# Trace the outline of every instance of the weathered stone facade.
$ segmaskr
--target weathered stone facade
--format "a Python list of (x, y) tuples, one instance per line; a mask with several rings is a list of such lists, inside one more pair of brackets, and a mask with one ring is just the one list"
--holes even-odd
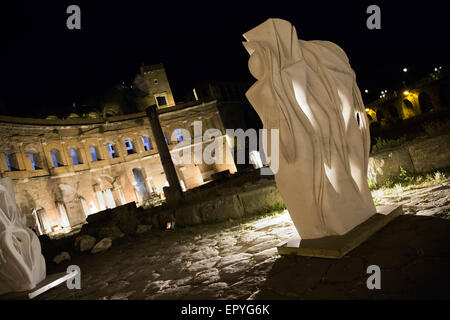
[[(80, 118), (61, 120), (48, 120), (6, 117), (0, 116), (0, 171), (2, 177), (13, 178), (18, 206), (33, 224), (32, 213), (35, 209), (35, 217), (39, 222), (42, 233), (55, 233), (69, 230), (74, 226), (84, 223), (88, 215), (105, 209), (132, 202), (141, 204), (153, 197), (164, 197), (163, 188), (167, 183), (147, 116), (143, 113), (132, 114), (105, 118)], [(168, 141), (169, 151), (177, 145), (175, 129), (183, 128), (189, 130), (193, 139), (193, 121), (202, 121), (202, 133), (211, 128), (218, 128), (225, 136), (225, 131), (215, 101), (193, 105), (184, 105), (161, 109), (159, 115), (162, 127)], [(204, 184), (215, 173), (228, 170), (233, 174), (236, 170), (235, 164), (223, 160), (223, 164), (189, 164), (175, 165), (182, 188), (189, 189)], [(232, 158), (227, 139), (223, 139), (224, 143), (224, 157)], [(191, 139), (191, 145), (183, 150), (193, 152), (193, 144)], [(210, 142), (202, 141), (202, 148)]]

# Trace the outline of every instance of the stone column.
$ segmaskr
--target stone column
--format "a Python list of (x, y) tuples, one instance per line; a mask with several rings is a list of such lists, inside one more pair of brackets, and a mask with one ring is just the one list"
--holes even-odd
[(156, 105), (153, 105), (145, 109), (150, 123), (150, 124), (156, 144), (161, 161), (169, 186), (163, 188), (166, 198), (168, 204), (177, 204), (181, 201), (183, 196), (182, 191), (174, 165), (172, 161), (171, 155), (165, 140), (162, 129), (160, 124), (158, 115)]

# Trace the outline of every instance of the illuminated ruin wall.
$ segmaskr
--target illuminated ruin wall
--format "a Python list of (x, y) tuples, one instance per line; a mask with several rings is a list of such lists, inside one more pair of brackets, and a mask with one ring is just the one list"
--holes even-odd
[[(109, 208), (132, 202), (142, 204), (152, 198), (164, 197), (163, 188), (167, 183), (150, 126), (145, 113), (96, 119), (83, 119), (49, 120), (0, 117), (0, 168), (2, 177), (13, 178), (18, 206), (32, 226), (38, 219), (43, 233), (56, 233), (70, 230), (74, 226), (83, 223), (88, 215)], [(183, 128), (189, 130), (193, 139), (193, 122), (201, 119), (203, 132), (210, 128), (217, 128), (226, 134), (215, 101), (208, 103), (185, 107), (176, 106), (160, 113), (161, 124), (171, 151), (179, 141), (170, 141), (175, 129)], [(190, 189), (206, 183), (214, 173), (229, 170), (233, 174), (237, 170), (233, 164), (185, 164), (175, 166), (183, 189)], [(224, 157), (230, 153), (227, 140), (223, 138), (225, 147)], [(193, 151), (193, 143), (188, 150)], [(209, 142), (202, 142), (203, 146)]]

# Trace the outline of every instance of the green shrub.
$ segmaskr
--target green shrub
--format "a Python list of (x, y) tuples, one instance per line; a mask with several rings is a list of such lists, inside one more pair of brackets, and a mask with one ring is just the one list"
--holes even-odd
[(368, 185), (370, 190), (373, 190), (378, 188), (376, 183), (370, 179), (368, 177)]
[(395, 147), (401, 145), (406, 142), (407, 139), (406, 136), (403, 136), (397, 139), (383, 139), (379, 137), (377, 137), (376, 142), (373, 146), (372, 149), (372, 153), (378, 152), (384, 149)]
[(400, 172), (398, 176), (393, 177), (389, 178), (382, 184), (378, 185), (368, 180), (370, 190), (381, 189), (399, 189), (406, 190), (424, 187), (441, 183), (449, 180), (450, 168), (445, 168), (429, 173), (411, 173), (400, 166)]
[(267, 205), (252, 213), (251, 215), (255, 215), (262, 216), (274, 214), (281, 212), (287, 209), (287, 208), (284, 203), (279, 202), (273, 205)]

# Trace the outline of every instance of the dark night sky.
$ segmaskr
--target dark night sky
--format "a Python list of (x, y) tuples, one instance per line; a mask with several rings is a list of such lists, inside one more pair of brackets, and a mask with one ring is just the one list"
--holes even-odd
[[(62, 1), (39, 1), (27, 2), (19, 0), (7, 5), (0, 4), (0, 95), (7, 107), (7, 112), (14, 115), (45, 114), (83, 100), (87, 96), (99, 93), (119, 82), (132, 80), (142, 62), (149, 64), (164, 63), (176, 100), (180, 99), (198, 83), (210, 80), (252, 80), (247, 68), (248, 55), (241, 44), (242, 34), (271, 17), (283, 18), (292, 22), (296, 27), (299, 37), (306, 40), (327, 40), (335, 42), (345, 50), (356, 73), (360, 90), (367, 88), (378, 96), (380, 90), (397, 88), (405, 75), (401, 72), (404, 65), (410, 69), (408, 76), (414, 78), (431, 71), (436, 66), (450, 67), (447, 53), (449, 9), (448, 2), (423, 1), (419, 2), (341, 1), (211, 1), (207, 2), (185, 1)], [(368, 30), (366, 26), (366, 7), (372, 3), (381, 6), (382, 30)], [(68, 30), (66, 26), (66, 7), (74, 3), (81, 7), (82, 30)]]

